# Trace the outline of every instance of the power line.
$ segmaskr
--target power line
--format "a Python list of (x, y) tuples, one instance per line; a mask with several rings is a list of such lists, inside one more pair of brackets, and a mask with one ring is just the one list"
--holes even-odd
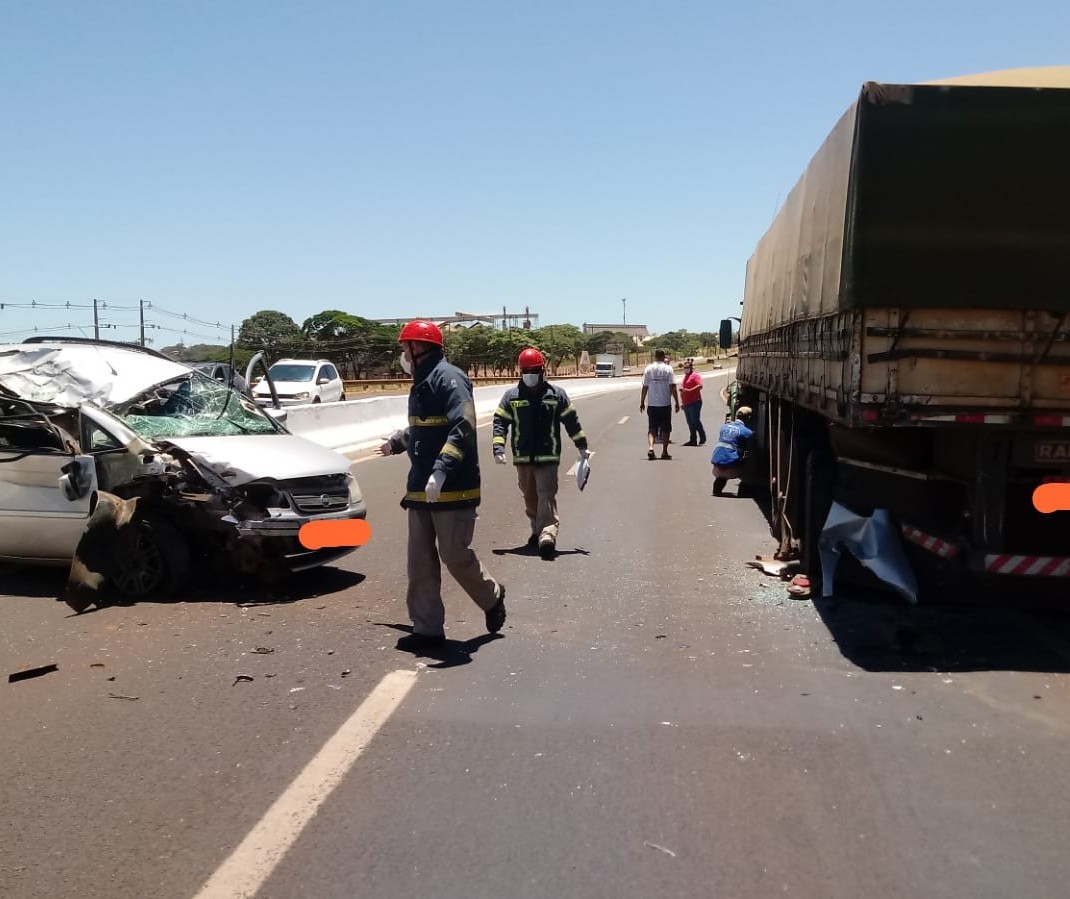
[[(50, 303), (33, 301), (27, 302), (16, 302), (5, 300), (0, 300), (0, 311), (8, 308), (15, 309), (83, 309), (90, 310), (94, 308), (94, 303), (84, 304), (68, 302), (60, 303)], [(105, 301), (101, 301), (97, 304), (100, 309), (124, 311), (137, 311), (139, 307), (111, 304)]]
[(185, 313), (177, 313), (163, 308), (146, 300), (145, 307), (161, 314), (188, 322), (206, 327), (210, 327), (225, 331), (229, 331), (232, 326), (229, 324), (225, 325), (217, 321), (211, 322), (196, 318)]

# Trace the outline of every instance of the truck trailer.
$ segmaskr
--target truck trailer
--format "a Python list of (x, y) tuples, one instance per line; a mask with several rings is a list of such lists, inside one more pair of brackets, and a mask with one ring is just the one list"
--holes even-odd
[(799, 558), (813, 578), (819, 578), (818, 539), (833, 500), (862, 516), (887, 508), (924, 586), (968, 572), (983, 576), (1070, 577), (1070, 511), (1039, 512), (1032, 499), (1038, 485), (1070, 477), (1070, 66), (1000, 72), (919, 84), (866, 83), (820, 147), (748, 260), (731, 405), (753, 407), (755, 433), (745, 479), (770, 489), (772, 530), (782, 559)]

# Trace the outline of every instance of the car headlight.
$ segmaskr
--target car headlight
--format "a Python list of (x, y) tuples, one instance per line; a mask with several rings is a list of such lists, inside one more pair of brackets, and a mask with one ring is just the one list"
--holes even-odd
[(354, 504), (362, 501), (362, 495), (356, 478), (351, 471), (346, 476), (346, 483), (348, 488), (350, 504)]
[(304, 400), (310, 398), (310, 393), (306, 391), (305, 392), (301, 392), (294, 395), (294, 398), (298, 400)]

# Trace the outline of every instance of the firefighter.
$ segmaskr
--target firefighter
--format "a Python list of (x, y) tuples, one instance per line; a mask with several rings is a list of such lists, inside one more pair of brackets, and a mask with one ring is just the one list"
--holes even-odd
[(476, 436), (476, 416), (471, 384), (465, 373), (445, 360), (441, 330), (431, 322), (416, 320), (404, 325), (398, 338), (403, 350), (401, 366), (413, 379), (408, 402), (408, 427), (395, 433), (380, 448), (379, 453), (386, 456), (407, 451), (410, 461), (407, 490), (401, 504), (408, 512), (408, 572), (407, 605), (413, 628), (411, 637), (399, 641), (399, 648), (418, 650), (443, 644), (445, 612), (441, 596), (440, 558), (452, 576), (484, 612), (487, 630), (493, 634), (501, 630), (506, 618), (505, 587), (490, 576), (471, 547), (480, 499), (480, 474)]
[(519, 355), (520, 382), (505, 393), (494, 415), (492, 446), (496, 464), (505, 464), (505, 445), (511, 427), (511, 451), (532, 532), (526, 546), (538, 549), (543, 559), (554, 559), (559, 525), (556, 503), (561, 447), (561, 424), (578, 449), (581, 462), (589, 457), (587, 441), (575, 409), (564, 390), (545, 379), (545, 360), (538, 349), (526, 348)]

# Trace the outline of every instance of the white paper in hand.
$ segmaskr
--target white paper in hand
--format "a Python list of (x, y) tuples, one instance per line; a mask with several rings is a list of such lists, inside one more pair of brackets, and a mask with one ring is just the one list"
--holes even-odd
[(583, 458), (577, 463), (576, 470), (576, 483), (579, 491), (583, 491), (589, 478), (590, 468), (589, 458)]

